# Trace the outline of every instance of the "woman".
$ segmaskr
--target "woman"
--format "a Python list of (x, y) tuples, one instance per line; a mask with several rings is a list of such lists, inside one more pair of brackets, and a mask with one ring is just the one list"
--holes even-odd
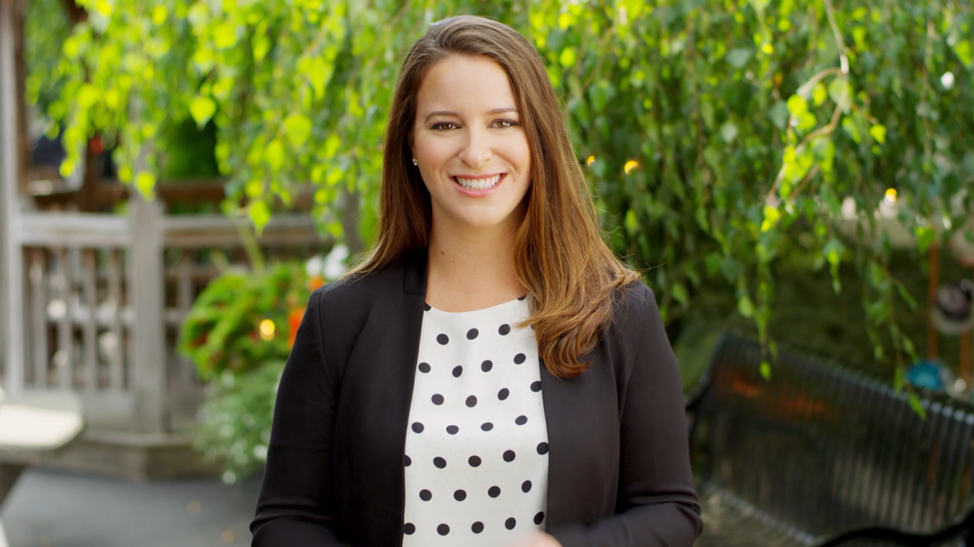
[(484, 18), (461, 16), (435, 23), (407, 55), (397, 84), (385, 143), (379, 236), (373, 252), (348, 277), (314, 292), (281, 380), (263, 483), (253, 528), (255, 547), (438, 545), (545, 546), (691, 546), (702, 526), (690, 468), (682, 392), (677, 368), (652, 292), (614, 257), (601, 239), (593, 205), (541, 58), (524, 38), (505, 25)]

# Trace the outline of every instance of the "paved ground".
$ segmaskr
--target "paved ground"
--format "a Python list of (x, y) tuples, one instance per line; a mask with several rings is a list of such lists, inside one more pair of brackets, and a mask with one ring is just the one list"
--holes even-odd
[(259, 485), (254, 481), (228, 487), (214, 480), (191, 480), (139, 483), (118, 479), (48, 470), (31, 470), (22, 475), (0, 513), (10, 547), (175, 547), (248, 546), (251, 538), (247, 527), (253, 514)]

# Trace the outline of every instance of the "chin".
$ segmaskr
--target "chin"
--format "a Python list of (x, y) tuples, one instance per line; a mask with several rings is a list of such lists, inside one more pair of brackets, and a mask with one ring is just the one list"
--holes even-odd
[(477, 229), (489, 229), (503, 224), (509, 221), (511, 214), (489, 214), (470, 214), (466, 215), (462, 214), (456, 217), (460, 223), (470, 228)]

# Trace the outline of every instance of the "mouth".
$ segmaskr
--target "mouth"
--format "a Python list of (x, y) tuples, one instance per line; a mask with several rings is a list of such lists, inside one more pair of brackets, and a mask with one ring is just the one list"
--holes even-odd
[(452, 177), (457, 184), (466, 190), (479, 191), (489, 190), (498, 184), (503, 179), (506, 174), (503, 173), (484, 177), (470, 178), (455, 176)]

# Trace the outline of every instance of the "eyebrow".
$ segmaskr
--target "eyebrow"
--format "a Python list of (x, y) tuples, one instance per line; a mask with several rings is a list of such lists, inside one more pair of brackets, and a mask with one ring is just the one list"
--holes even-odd
[[(432, 111), (424, 118), (424, 123), (434, 116), (448, 116), (459, 117), (459, 113), (452, 111)], [(494, 115), (511, 112), (519, 112), (515, 107), (502, 107), (500, 108), (492, 109), (485, 114), (490, 115)]]

